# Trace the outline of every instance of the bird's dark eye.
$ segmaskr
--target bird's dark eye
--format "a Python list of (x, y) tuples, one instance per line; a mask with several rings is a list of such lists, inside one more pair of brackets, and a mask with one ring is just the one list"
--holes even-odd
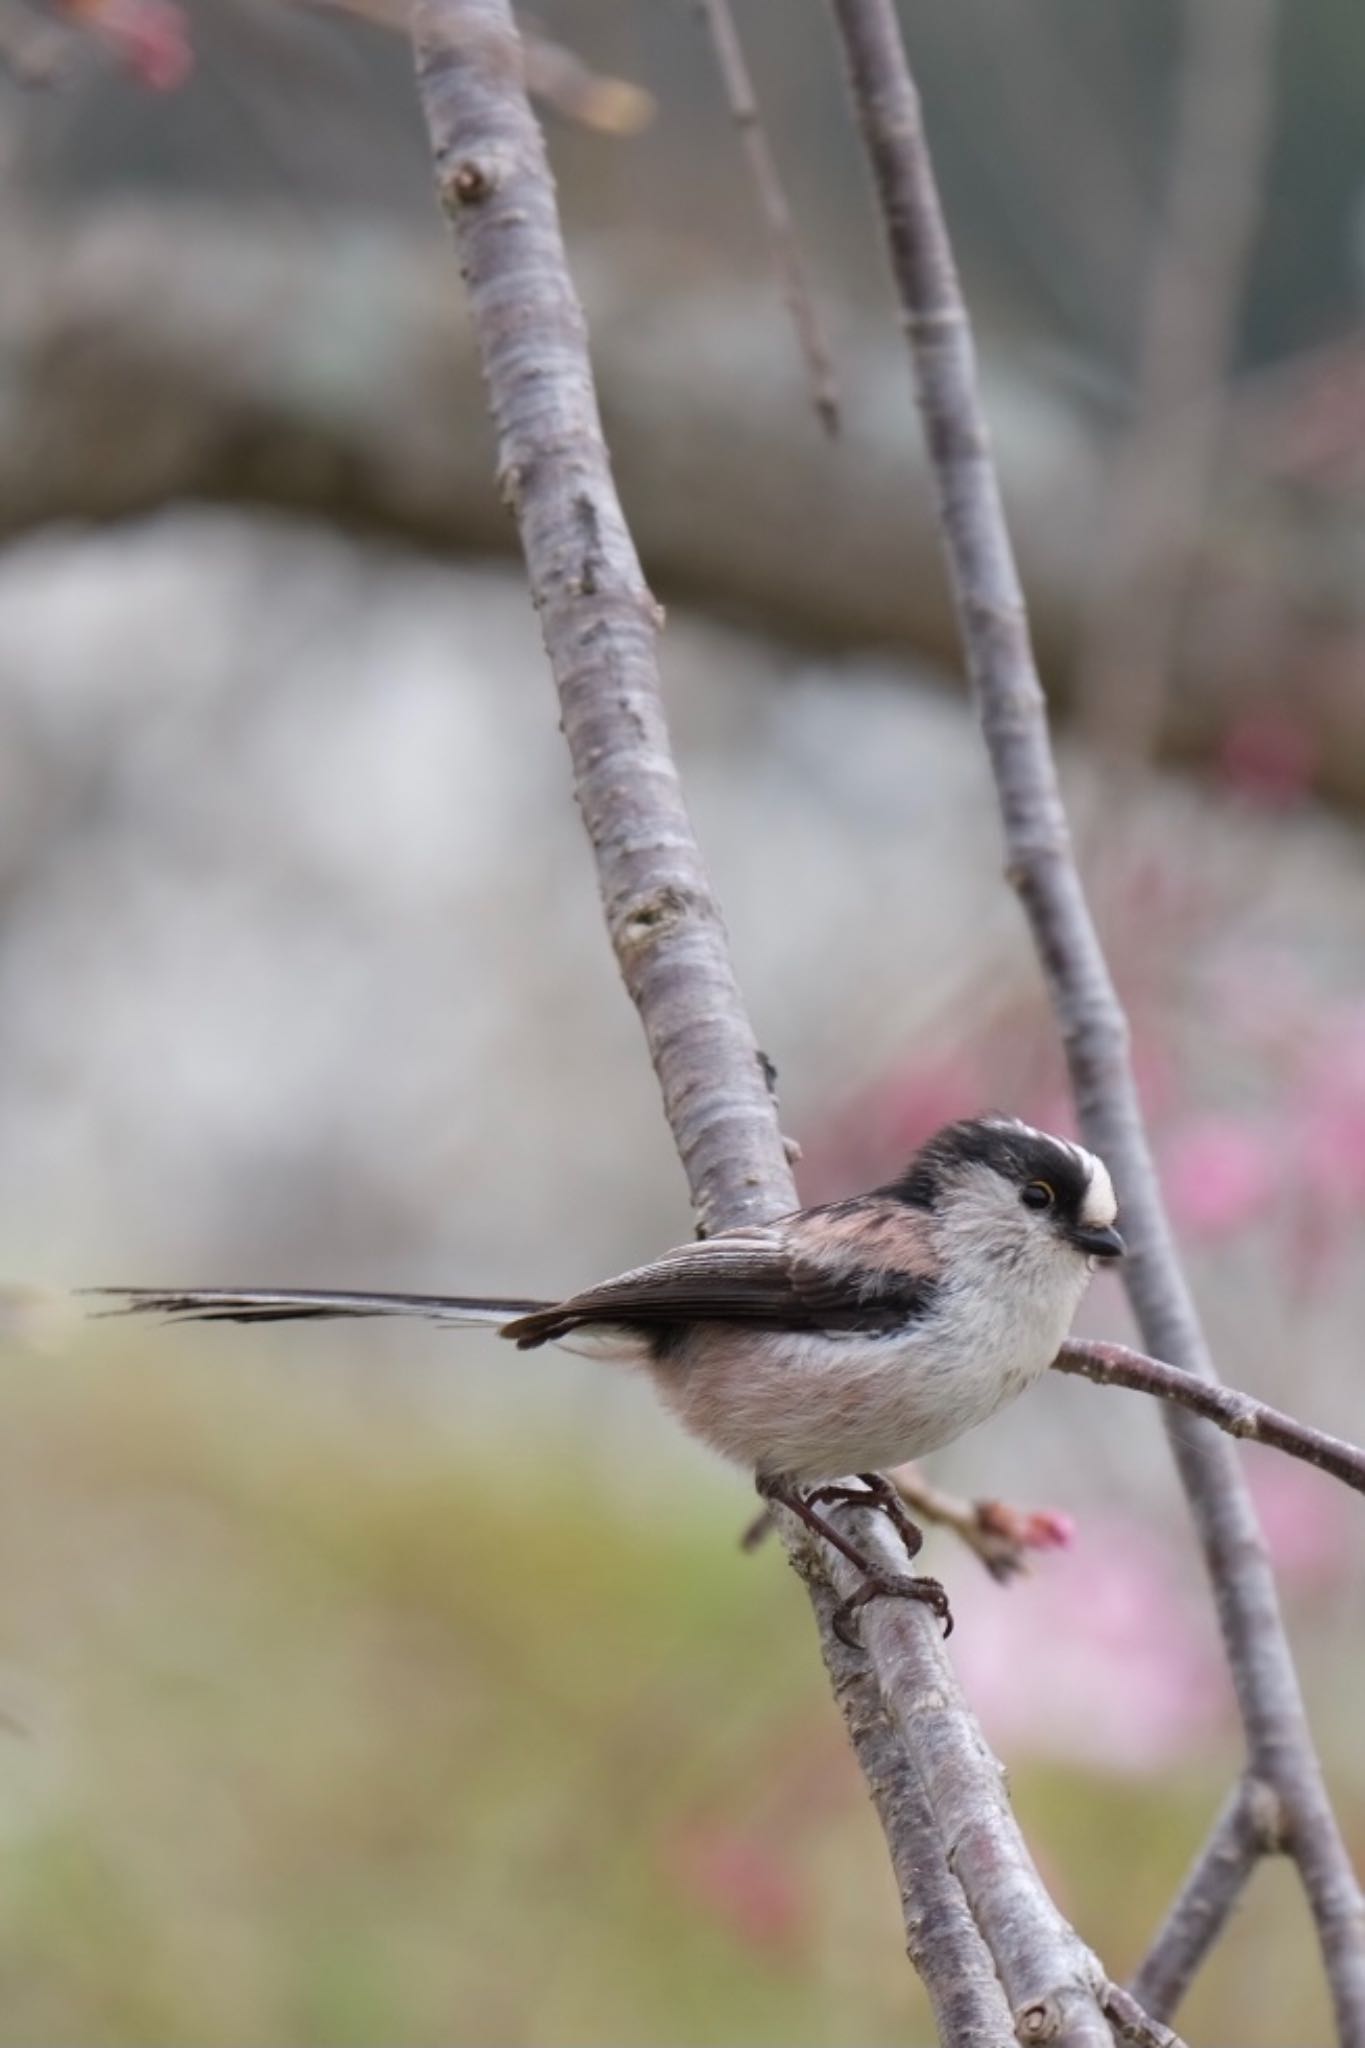
[(1034, 1180), (1025, 1185), (1021, 1192), (1021, 1201), (1029, 1208), (1041, 1211), (1050, 1208), (1056, 1201), (1055, 1192), (1051, 1185), (1042, 1180)]

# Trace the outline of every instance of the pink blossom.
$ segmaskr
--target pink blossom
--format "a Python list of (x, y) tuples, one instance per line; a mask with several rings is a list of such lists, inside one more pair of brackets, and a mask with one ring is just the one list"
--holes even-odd
[(881, 1082), (874, 1099), (878, 1118), (899, 1149), (912, 1151), (946, 1122), (979, 1109), (980, 1081), (973, 1062), (958, 1054), (950, 1054), (910, 1061)]
[(944, 1123), (980, 1109), (980, 1082), (974, 1068), (964, 1055), (915, 1056), (890, 1070), (832, 1117), (806, 1141), (799, 1182), (803, 1199), (814, 1202), (862, 1188), (898, 1169), (922, 1142)]
[(193, 67), (193, 55), (186, 18), (174, 0), (65, 0), (65, 11), (103, 41), (126, 71), (144, 88), (164, 93), (183, 86)]
[(1295, 1129), (1295, 1150), (1303, 1180), (1310, 1193), (1320, 1196), (1328, 1207), (1365, 1202), (1365, 1013), (1355, 1011), (1336, 1021), (1321, 1033), (1302, 1069), (1291, 1116)]
[(1230, 1702), (1226, 1678), (1207, 1631), (1199, 1627), (1186, 1603), (1184, 1581), (1148, 1527), (1127, 1519), (1090, 1517), (1081, 1546), (1061, 1553), (1045, 1571), (1002, 1592), (983, 1581), (968, 1578), (953, 1594), (959, 1625), (954, 1638), (955, 1660), (989, 1734), (1007, 1752), (1031, 1751), (1118, 1772), (1141, 1774), (1165, 1769), (1224, 1727)]
[(743, 1941), (757, 1948), (790, 1949), (798, 1938), (803, 1917), (801, 1898), (788, 1866), (775, 1846), (754, 1830), (718, 1821), (688, 1827), (672, 1845), (669, 1870), (682, 1890), (699, 1905), (726, 1924)]
[(978, 1518), (983, 1528), (1026, 1550), (1045, 1551), (1068, 1548), (1075, 1541), (1076, 1527), (1073, 1518), (1061, 1511), (1052, 1509), (1019, 1509), (1002, 1502), (984, 1501), (978, 1504)]
[(1272, 1451), (1248, 1455), (1248, 1477), (1273, 1561), (1288, 1585), (1310, 1593), (1331, 1588), (1348, 1572), (1356, 1543), (1353, 1504), (1329, 1478)]
[(1302, 797), (1312, 784), (1316, 766), (1312, 742), (1304, 729), (1281, 710), (1266, 708), (1247, 712), (1233, 722), (1224, 737), (1219, 753), (1219, 765), (1225, 781), (1242, 796), (1267, 806), (1282, 807)]
[(1164, 1179), (1175, 1223), (1193, 1240), (1214, 1241), (1242, 1229), (1268, 1208), (1279, 1179), (1279, 1154), (1265, 1134), (1234, 1118), (1210, 1114), (1188, 1119), (1166, 1140)]

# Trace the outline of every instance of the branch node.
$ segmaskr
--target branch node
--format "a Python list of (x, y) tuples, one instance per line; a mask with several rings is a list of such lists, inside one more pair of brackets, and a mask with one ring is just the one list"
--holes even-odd
[(1264, 1779), (1248, 1775), (1243, 1790), (1243, 1806), (1254, 1842), (1259, 1853), (1267, 1855), (1284, 1853), (1287, 1847), (1287, 1819), (1282, 1799), (1276, 1789)]
[(494, 168), (474, 158), (466, 158), (455, 165), (453, 169), (442, 177), (438, 188), (441, 204), (449, 214), (460, 208), (480, 204), (490, 196), (498, 182)]
[(1041, 2048), (1041, 2044), (1052, 2041), (1060, 2031), (1063, 2023), (1063, 2015), (1060, 2000), (1051, 1995), (1031, 2002), (1018, 2010), (1014, 2016), (1014, 2027), (1017, 2040), (1027, 2048)]

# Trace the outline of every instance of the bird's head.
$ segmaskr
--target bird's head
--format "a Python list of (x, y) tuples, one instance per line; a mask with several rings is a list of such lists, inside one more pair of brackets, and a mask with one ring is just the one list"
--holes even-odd
[(953, 1122), (922, 1146), (895, 1190), (904, 1199), (933, 1212), (954, 1233), (982, 1233), (1003, 1260), (1063, 1253), (1094, 1265), (1122, 1257), (1125, 1245), (1115, 1226), (1118, 1204), (1105, 1163), (1083, 1147), (1000, 1115)]

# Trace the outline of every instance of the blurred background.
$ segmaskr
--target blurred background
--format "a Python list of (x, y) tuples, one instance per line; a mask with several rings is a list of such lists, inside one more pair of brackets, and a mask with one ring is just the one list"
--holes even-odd
[[(333, 1284), (555, 1293), (687, 1235), (686, 1194), (602, 929), (542, 653), (502, 508), (456, 268), (437, 223), (398, 8), (282, 0), (3, 0), (0, 93), (0, 1326), (0, 2040), (33, 2043), (875, 2043), (929, 2038), (880, 1842), (827, 1694), (803, 1600), (776, 1550), (738, 1554), (752, 1500), (621, 1375), (420, 1328), (175, 1331), (90, 1322), (66, 1290), (83, 1282)], [(1089, 878), (1127, 1003), (1166, 1182), (1225, 1376), (1336, 1431), (1365, 1436), (1365, 348), (1365, 19), (1354, 0), (914, 0), (901, 8), (981, 338), (987, 393)], [(820, 431), (706, 33), (683, 0), (542, 0), (528, 30), (623, 495), (669, 621), (663, 652), (674, 736), (809, 1199), (874, 1184), (946, 1117), (991, 1105), (1070, 1127), (1058, 1056), (1001, 861), (989, 789), (960, 687), (902, 354), (826, 11), (813, 0), (734, 0), (842, 392), (842, 435)], [(1072, 1516), (1076, 1540), (1008, 1589), (936, 1540), (959, 1620), (952, 1654), (998, 1750), (1047, 1882), (1116, 1976), (1135, 1965), (1240, 1756), (1212, 1615), (1156, 1416), (1132, 1397), (1059, 1380), (935, 1463), (943, 1483)], [(1361, 1504), (1302, 1467), (1249, 1456), (1342, 1821), (1365, 1864)], [(1297, 1887), (1266, 1866), (1189, 2004), (1187, 2033), (1257, 2048), (1324, 2041), (1329, 2023)], [(1098, 1281), (1088, 1328), (1130, 1335), (1117, 1285)]]

